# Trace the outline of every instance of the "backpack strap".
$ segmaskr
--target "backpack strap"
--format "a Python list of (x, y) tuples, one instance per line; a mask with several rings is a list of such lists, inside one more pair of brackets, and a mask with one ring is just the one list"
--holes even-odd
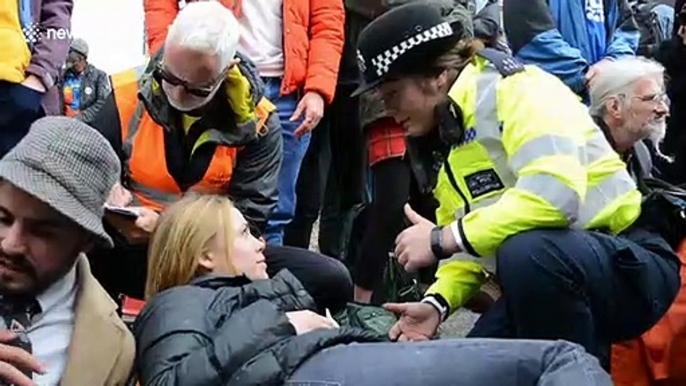
[(476, 54), (492, 63), (503, 77), (506, 77), (521, 72), (525, 71), (524, 64), (512, 56), (504, 52), (491, 48), (484, 48)]

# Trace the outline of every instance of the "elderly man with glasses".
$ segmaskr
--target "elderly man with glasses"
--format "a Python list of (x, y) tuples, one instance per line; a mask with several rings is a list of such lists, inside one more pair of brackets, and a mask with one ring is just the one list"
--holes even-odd
[[(254, 234), (263, 235), (269, 215), (277, 201), (279, 172), (282, 156), (281, 126), (274, 105), (263, 96), (264, 86), (251, 63), (237, 53), (240, 27), (232, 12), (217, 2), (193, 2), (184, 7), (169, 29), (165, 45), (153, 58), (143, 73), (133, 70), (112, 76), (113, 93), (92, 125), (104, 134), (118, 153), (123, 166), (122, 182), (114, 187), (108, 204), (118, 207), (128, 207), (130, 216), (122, 215), (123, 208), (112, 208), (106, 219), (117, 244), (114, 251), (97, 251), (92, 257), (95, 274), (112, 295), (125, 294), (141, 298), (145, 279), (146, 243), (160, 212), (189, 192), (228, 195), (249, 221)], [(352, 295), (352, 284), (345, 267), (339, 262), (305, 250), (274, 246), (265, 251), (271, 270), (288, 268), (314, 297), (321, 309), (328, 308), (333, 312), (342, 307)]]
[(666, 134), (666, 121), (669, 111), (669, 101), (664, 90), (664, 68), (657, 62), (640, 57), (626, 57), (613, 61), (604, 63), (597, 76), (596, 81), (590, 85), (591, 104), (590, 111), (596, 122), (602, 129), (611, 145), (622, 157), (635, 177), (648, 175), (653, 168), (652, 153), (664, 158), (659, 147)]

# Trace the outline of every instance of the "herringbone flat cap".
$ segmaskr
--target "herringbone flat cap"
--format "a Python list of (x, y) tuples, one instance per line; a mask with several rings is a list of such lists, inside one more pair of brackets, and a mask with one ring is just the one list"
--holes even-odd
[(46, 117), (34, 122), (28, 134), (4, 157), (0, 161), (0, 178), (44, 202), (98, 237), (102, 245), (110, 247), (114, 244), (103, 228), (104, 204), (113, 186), (120, 176), (120, 163), (117, 156), (106, 139), (98, 132), (86, 124), (75, 119), (63, 117)]

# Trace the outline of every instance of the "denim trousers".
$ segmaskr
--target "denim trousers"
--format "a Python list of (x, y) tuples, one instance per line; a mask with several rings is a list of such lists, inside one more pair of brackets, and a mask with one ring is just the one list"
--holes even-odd
[(270, 215), (264, 236), (268, 244), (282, 246), (285, 226), (290, 223), (294, 216), (296, 204), (296, 185), (301, 165), (310, 143), (311, 132), (298, 137), (294, 133), (303, 120), (289, 121), (300, 100), (301, 92), (296, 92), (286, 95), (280, 95), (282, 78), (263, 78), (265, 85), (265, 96), (276, 105), (280, 122), (282, 127), (283, 143), (283, 154), (278, 185), (279, 193), (277, 205)]
[(468, 337), (478, 337), (528, 339), (562, 339), (579, 344), (598, 358), (603, 366), (609, 370), (610, 344), (637, 337), (654, 325), (665, 313), (673, 301), (680, 286), (678, 258), (660, 235), (636, 227), (617, 236), (591, 231), (567, 230), (538, 230), (526, 232), (510, 237), (496, 253), (497, 275), (504, 295), (478, 320)]
[(301, 171), (296, 188), (297, 202), (293, 221), (286, 227), (284, 244), (304, 248), (309, 247), (314, 224), (319, 217), (319, 249), (322, 254), (341, 259), (346, 255), (346, 243), (355, 214), (355, 208), (366, 201), (366, 152), (365, 137), (360, 126), (359, 113), (359, 98), (350, 96), (357, 86), (349, 84), (338, 84), (335, 99), (325, 110), (323, 119), (312, 133), (311, 142), (301, 166)]
[(394, 386), (430, 386), (459, 385), (482, 386), (529, 386), (533, 385), (548, 386), (588, 386), (613, 385), (610, 377), (600, 366), (597, 359), (587, 353), (578, 345), (563, 341), (542, 341), (475, 339), (448, 339), (432, 341), (397, 343), (371, 343), (339, 345), (324, 350), (314, 355), (298, 368), (286, 382), (285, 386), (356, 386), (375, 385)]
[(28, 132), (31, 125), (35, 121), (46, 115), (41, 105), (43, 94), (22, 85), (8, 82), (0, 81), (0, 157), (2, 157), (10, 151)]

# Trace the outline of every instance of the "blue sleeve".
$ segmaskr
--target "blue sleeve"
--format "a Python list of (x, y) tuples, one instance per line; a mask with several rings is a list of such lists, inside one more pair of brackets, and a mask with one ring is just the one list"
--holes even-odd
[(584, 78), (588, 68), (588, 63), (582, 56), (579, 50), (569, 45), (563, 38), (557, 29), (551, 29), (537, 35), (524, 46), (516, 53), (516, 57), (528, 64), (534, 64), (546, 71), (556, 76), (575, 92), (580, 94), (585, 89)]
[(628, 55), (635, 56), (638, 48), (640, 37), (640, 33), (632, 10), (626, 0), (617, 0), (615, 7), (608, 12), (608, 17), (610, 21), (614, 21), (614, 28), (610, 43), (607, 48), (606, 57), (615, 59), (619, 57)]
[(584, 89), (584, 77), (588, 68), (588, 64), (579, 50), (571, 46), (562, 36), (550, 12), (548, 0), (505, 0), (503, 4), (503, 17), (506, 36), (512, 48), (514, 55), (525, 63), (537, 65), (546, 71), (555, 75), (576, 92), (580, 94)]

